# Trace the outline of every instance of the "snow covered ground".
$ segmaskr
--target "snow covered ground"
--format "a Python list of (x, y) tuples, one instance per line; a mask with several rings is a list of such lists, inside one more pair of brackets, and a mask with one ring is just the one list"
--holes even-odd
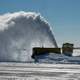
[(32, 63), (0, 63), (0, 80), (80, 80), (80, 65), (72, 64), (46, 64)]
[(39, 63), (49, 63), (62, 64), (67, 64), (65, 63), (70, 64), (80, 64), (80, 56), (66, 56), (63, 54), (61, 54), (49, 53), (50, 54), (42, 55), (37, 56), (38, 62)]

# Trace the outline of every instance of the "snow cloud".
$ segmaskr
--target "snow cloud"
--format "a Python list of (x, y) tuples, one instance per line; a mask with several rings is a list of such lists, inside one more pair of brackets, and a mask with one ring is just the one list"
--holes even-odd
[(38, 13), (33, 12), (29, 12), (19, 11), (21, 12), (8, 13), (1, 15), (0, 16), (0, 61), (27, 61), (25, 62), (33, 60), (31, 59), (32, 51), (32, 47), (43, 47), (41, 46), (48, 47), (57, 47), (57, 45), (55, 39), (51, 30), (51, 28), (47, 21)]

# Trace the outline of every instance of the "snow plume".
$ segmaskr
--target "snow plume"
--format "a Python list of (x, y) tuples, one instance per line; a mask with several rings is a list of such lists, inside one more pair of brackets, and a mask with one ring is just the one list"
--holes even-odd
[(32, 47), (57, 47), (57, 45), (54, 37), (52, 33), (51, 28), (47, 21), (42, 17), (41, 18), (40, 14), (32, 12), (28, 12), (20, 11), (21, 12), (9, 13), (2, 15), (0, 15), (0, 61), (27, 61), (25, 62), (33, 60), (31, 59), (32, 51)]

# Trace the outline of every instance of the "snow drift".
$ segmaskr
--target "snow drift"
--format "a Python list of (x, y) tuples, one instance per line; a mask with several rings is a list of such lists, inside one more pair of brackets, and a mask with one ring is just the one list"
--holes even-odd
[(57, 47), (57, 45), (55, 39), (51, 30), (51, 28), (47, 21), (42, 17), (41, 16), (40, 14), (32, 12), (28, 12), (20, 11), (21, 12), (9, 13), (1, 15), (0, 16), (0, 61), (31, 61), (32, 59), (31, 60), (32, 51), (32, 47), (40, 46), (40, 47), (44, 46), (45, 47)]

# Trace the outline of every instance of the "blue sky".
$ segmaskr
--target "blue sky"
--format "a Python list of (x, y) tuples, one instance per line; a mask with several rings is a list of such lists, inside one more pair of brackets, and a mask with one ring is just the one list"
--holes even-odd
[(57, 41), (58, 45), (60, 45), (64, 42), (69, 42), (73, 43), (77, 46), (78, 45), (79, 47), (80, 43), (80, 36), (79, 38), (80, 30), (80, 0), (0, 0), (0, 14), (3, 14), (9, 12), (14, 12), (23, 10), (24, 11), (30, 11), (37, 12), (41, 13), (42, 16), (46, 18), (51, 25), (53, 29), (54, 34)]

